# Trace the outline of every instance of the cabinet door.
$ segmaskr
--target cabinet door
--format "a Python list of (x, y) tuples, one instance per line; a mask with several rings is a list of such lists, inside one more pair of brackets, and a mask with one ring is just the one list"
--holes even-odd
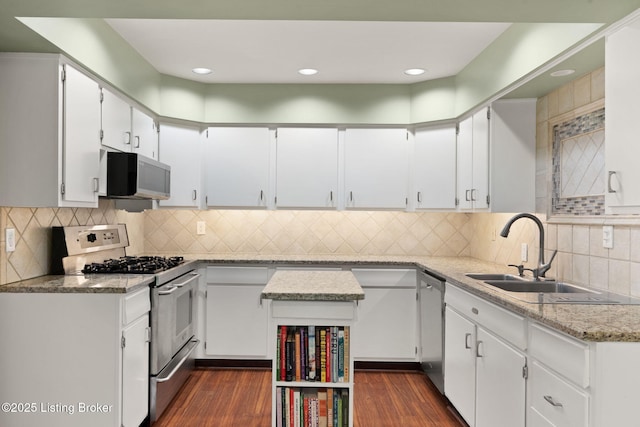
[(408, 174), (408, 146), (406, 129), (347, 129), (345, 135), (345, 195), (347, 208), (372, 208), (405, 209), (407, 202)]
[(122, 351), (122, 388), (122, 427), (138, 427), (147, 416), (149, 400), (148, 396), (149, 378), (149, 315), (147, 314), (129, 325), (122, 331), (125, 345)]
[(605, 61), (606, 65), (605, 82), (605, 107), (606, 115), (605, 138), (605, 162), (608, 180), (605, 201), (607, 213), (634, 214), (640, 212), (640, 170), (637, 163), (640, 152), (637, 142), (638, 99), (640, 98), (640, 87), (637, 83), (637, 78), (640, 67), (640, 53), (637, 48), (640, 41), (640, 22), (636, 21), (608, 36), (606, 40)]
[(484, 209), (488, 208), (489, 182), (489, 143), (490, 139), (488, 109), (482, 109), (473, 115), (473, 164), (472, 168), (473, 182), (471, 194), (474, 209)]
[(131, 106), (125, 101), (107, 89), (102, 88), (101, 115), (101, 129), (102, 145), (121, 151), (127, 152), (131, 151), (131, 145), (132, 138), (131, 131)]
[(277, 207), (312, 207), (319, 208), (336, 207), (338, 180), (338, 129), (286, 128), (280, 128), (277, 134), (276, 187)]
[(460, 209), (469, 210), (473, 208), (471, 197), (471, 191), (473, 187), (473, 175), (472, 171), (473, 163), (473, 116), (459, 122), (457, 140), (457, 192)]
[(270, 140), (268, 128), (209, 128), (208, 137), (205, 142), (205, 164), (207, 205), (214, 207), (266, 207), (269, 178)]
[(206, 354), (211, 356), (226, 357), (266, 358), (268, 347), (268, 314), (267, 306), (263, 304), (260, 297), (264, 285), (216, 285), (207, 285), (206, 310)]
[(136, 152), (151, 159), (158, 160), (158, 134), (156, 125), (153, 118), (133, 107), (132, 112), (132, 151)]
[(415, 137), (414, 167), (416, 207), (427, 209), (433, 208), (438, 209), (455, 209), (456, 191), (456, 134), (455, 127), (451, 126), (442, 128), (424, 129), (416, 131)]
[(201, 154), (200, 129), (172, 125), (162, 124), (160, 131), (159, 143), (160, 161), (171, 166), (171, 186), (170, 190), (171, 198), (159, 201), (159, 205), (165, 207), (199, 207), (201, 180), (200, 176)]
[(416, 324), (417, 320), (416, 305), (416, 289), (400, 288), (384, 288), (365, 288), (365, 299), (358, 302), (357, 322), (354, 326), (354, 337), (358, 337), (353, 341), (352, 350), (355, 360), (411, 360), (416, 361)]
[(100, 148), (100, 90), (97, 83), (85, 75), (70, 66), (65, 65), (65, 77), (63, 85), (64, 95), (63, 138), (63, 161), (62, 166), (64, 190), (62, 200), (66, 202), (78, 202), (97, 203), (99, 186)]
[(474, 346), (476, 333), (474, 324), (446, 306), (445, 313), (445, 394), (465, 420), (471, 427), (475, 426), (475, 397), (476, 393), (475, 356)]
[(476, 370), (477, 374), (476, 399), (476, 427), (525, 427), (526, 399), (526, 381), (523, 375), (523, 369), (526, 364), (526, 357), (520, 352), (514, 349), (504, 342), (486, 331), (479, 326), (477, 330), (476, 355)]

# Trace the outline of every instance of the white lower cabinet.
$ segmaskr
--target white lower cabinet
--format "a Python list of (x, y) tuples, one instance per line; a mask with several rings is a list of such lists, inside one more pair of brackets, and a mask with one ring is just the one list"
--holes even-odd
[(243, 358), (262, 359), (268, 357), (268, 303), (261, 300), (261, 293), (269, 278), (269, 269), (265, 267), (241, 267), (209, 266), (207, 270), (207, 277), (205, 309), (206, 313), (205, 336), (205, 357), (212, 358)]
[(359, 338), (352, 343), (352, 352), (355, 360), (360, 361), (368, 360), (377, 361), (417, 361), (417, 344), (418, 340), (417, 315), (417, 277), (415, 269), (353, 268), (353, 273), (365, 292), (365, 300), (358, 301), (357, 314), (357, 320), (354, 326), (354, 331)]
[[(446, 306), (445, 313), (445, 394), (460, 414), (471, 427), (525, 427), (526, 384), (526, 371), (527, 359), (522, 349), (518, 347), (526, 338), (525, 319), (491, 304), (456, 288), (448, 285), (445, 295)], [(513, 343), (508, 339), (513, 336)]]
[(117, 426), (138, 427), (148, 414), (149, 354), (149, 315), (150, 305), (149, 288), (130, 293), (0, 293), (0, 340), (4, 343), (0, 366), (0, 401), (9, 403), (8, 410), (0, 412), (0, 425), (4, 427), (112, 427)]

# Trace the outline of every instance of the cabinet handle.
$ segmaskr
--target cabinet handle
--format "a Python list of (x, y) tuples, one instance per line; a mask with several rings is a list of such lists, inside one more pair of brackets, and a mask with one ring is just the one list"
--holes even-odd
[(193, 201), (197, 200), (197, 190), (194, 189), (192, 192), (192, 199)]
[(475, 195), (477, 191), (477, 189), (471, 189), (471, 201), (476, 201)]
[(350, 202), (353, 202), (353, 193), (354, 192), (350, 191), (350, 196), (349, 198)]
[(133, 137), (135, 138), (135, 143), (134, 148), (139, 148), (140, 146), (140, 137), (138, 136)]
[(260, 190), (260, 201), (262, 202), (264, 199), (264, 194), (263, 190)]
[(470, 190), (466, 189), (468, 190), (465, 190), (465, 201), (471, 201), (469, 197)]
[(421, 192), (417, 192), (417, 202), (420, 203), (422, 202), (421, 197)]
[(614, 171), (608, 171), (607, 190), (608, 193), (616, 193), (616, 190), (613, 189), (611, 184), (612, 180), (612, 176), (616, 175), (616, 172)]
[(131, 143), (131, 132), (127, 132), (129, 131), (125, 132), (124, 131), (123, 137), (123, 141), (124, 145), (130, 145)]
[(485, 356), (482, 354), (481, 353), (480, 348), (483, 343), (483, 342), (479, 340), (476, 344), (476, 356), (477, 358), (481, 358)]
[(96, 194), (99, 190), (99, 178), (95, 178), (94, 176), (93, 180), (94, 188), (94, 192), (96, 192)]
[(546, 395), (544, 396), (543, 396), (545, 401), (546, 401), (550, 404), (555, 407), (563, 407), (562, 403), (556, 401), (552, 396)]
[(465, 333), (465, 349), (471, 349), (470, 339), (471, 337), (471, 333), (467, 333), (466, 335)]
[(333, 203), (333, 191), (330, 191), (330, 202)]

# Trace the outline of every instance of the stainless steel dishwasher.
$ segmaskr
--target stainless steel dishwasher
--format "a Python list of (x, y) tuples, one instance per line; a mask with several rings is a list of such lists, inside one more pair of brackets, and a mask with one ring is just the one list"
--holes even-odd
[(445, 280), (424, 270), (419, 275), (420, 294), (421, 338), (421, 367), (442, 394), (444, 394), (444, 373), (443, 369), (444, 353), (444, 292)]

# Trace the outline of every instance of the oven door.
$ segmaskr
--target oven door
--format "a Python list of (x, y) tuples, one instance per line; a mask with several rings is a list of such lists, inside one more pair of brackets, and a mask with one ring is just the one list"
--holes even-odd
[(197, 286), (198, 273), (190, 272), (166, 284), (153, 289), (152, 300), (152, 322), (151, 331), (152, 335), (151, 346), (151, 375), (157, 375), (170, 361), (179, 350), (194, 336), (195, 328), (195, 297)]

